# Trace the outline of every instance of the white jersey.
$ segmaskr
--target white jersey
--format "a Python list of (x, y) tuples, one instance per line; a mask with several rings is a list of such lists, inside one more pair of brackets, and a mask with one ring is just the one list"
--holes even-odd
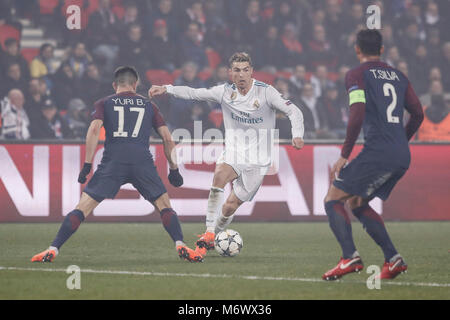
[(302, 112), (291, 101), (284, 99), (278, 91), (270, 85), (253, 79), (251, 88), (246, 95), (241, 95), (234, 84), (222, 84), (208, 89), (204, 88), (195, 89), (185, 86), (178, 86), (166, 85), (167, 92), (177, 98), (215, 102), (220, 104), (222, 109), (225, 129), (225, 154), (227, 163), (244, 164), (250, 166), (269, 166), (272, 162), (272, 156), (274, 140), (278, 138), (275, 128), (276, 112), (278, 110), (286, 114), (290, 120), (292, 128), (292, 137), (298, 137), (303, 138), (304, 130)]

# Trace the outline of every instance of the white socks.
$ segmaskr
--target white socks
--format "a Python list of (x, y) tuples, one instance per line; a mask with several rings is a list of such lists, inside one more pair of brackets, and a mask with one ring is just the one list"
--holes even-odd
[(51, 246), (47, 249), (49, 250), (53, 250), (55, 252), (55, 256), (56, 256), (60, 253), (59, 252), (58, 248), (54, 247), (55, 246)]
[(206, 224), (207, 232), (214, 232), (216, 221), (216, 217), (220, 215), (223, 203), (224, 195), (224, 190), (221, 188), (211, 187), (208, 200), (208, 205), (206, 219)]
[(403, 259), (401, 255), (398, 253), (392, 257), (389, 261), (389, 263), (393, 263), (394, 262), (398, 259), (400, 258)]
[(175, 242), (175, 245), (176, 247), (181, 246), (185, 246), (185, 243), (182, 241), (179, 240)]

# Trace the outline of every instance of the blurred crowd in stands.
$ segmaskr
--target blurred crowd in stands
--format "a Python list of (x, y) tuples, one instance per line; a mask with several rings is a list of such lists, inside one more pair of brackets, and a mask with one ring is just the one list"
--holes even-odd
[[(381, 29), (385, 47), (384, 60), (408, 76), (424, 106), (426, 116), (423, 127), (414, 139), (426, 141), (450, 139), (450, 2), (445, 0), (391, 0), (387, 1), (339, 0), (153, 0), (146, 1), (119, 0), (0, 0), (0, 63), (1, 139), (84, 139), (89, 122), (93, 104), (96, 100), (114, 92), (111, 85), (113, 69), (121, 65), (134, 65), (142, 78), (137, 91), (145, 96), (150, 84), (186, 85), (197, 88), (214, 86), (229, 81), (227, 59), (236, 51), (247, 51), (253, 59), (254, 77), (272, 85), (303, 111), (305, 126), (305, 139), (343, 139), (345, 135), (348, 112), (348, 100), (344, 85), (345, 72), (358, 65), (353, 47), (357, 31), (366, 27), (368, 5), (375, 4), (381, 8)], [(183, 128), (193, 131), (195, 120), (201, 120), (203, 129), (224, 127), (220, 106), (196, 101), (187, 101), (165, 96), (156, 100), (170, 129)], [(43, 38), (54, 40), (34, 49), (21, 47), (23, 19), (31, 21), (31, 27), (44, 30)], [(70, 30), (66, 27), (67, 7), (73, 3), (81, 7), (81, 30)], [(290, 122), (280, 113), (276, 119), (281, 138), (290, 139)]]

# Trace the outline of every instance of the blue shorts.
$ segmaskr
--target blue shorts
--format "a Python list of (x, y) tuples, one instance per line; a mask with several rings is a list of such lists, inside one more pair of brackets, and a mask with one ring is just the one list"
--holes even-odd
[(372, 159), (367, 159), (367, 157), (362, 157), (358, 156), (348, 164), (348, 165), (341, 169), (339, 176), (334, 180), (333, 185), (338, 188), (349, 194), (371, 199), (377, 197), (385, 201), (389, 196), (394, 187), (407, 170), (408, 169), (403, 166), (388, 165), (384, 163), (377, 162)]
[(153, 202), (167, 191), (159, 176), (152, 160), (137, 164), (128, 164), (109, 161), (102, 162), (97, 169), (85, 188), (84, 191), (95, 200), (100, 202), (107, 198), (113, 199), (116, 195), (123, 184), (131, 183), (146, 200)]

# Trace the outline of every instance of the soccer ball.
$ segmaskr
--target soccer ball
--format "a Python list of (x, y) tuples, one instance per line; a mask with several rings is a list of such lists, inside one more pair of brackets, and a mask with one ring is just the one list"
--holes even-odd
[(230, 229), (227, 229), (216, 234), (215, 239), (215, 249), (221, 256), (230, 257), (235, 256), (239, 254), (243, 246), (243, 240), (238, 232)]

